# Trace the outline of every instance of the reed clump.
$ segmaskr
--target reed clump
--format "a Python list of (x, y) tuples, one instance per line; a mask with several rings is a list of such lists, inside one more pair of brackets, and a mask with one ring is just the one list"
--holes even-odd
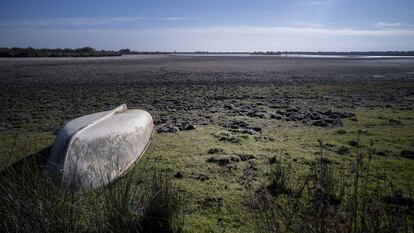
[(319, 233), (338, 232), (356, 233), (383, 232), (414, 232), (414, 203), (411, 189), (403, 191), (382, 171), (374, 168), (372, 164), (373, 153), (372, 144), (361, 149), (359, 139), (356, 148), (356, 153), (349, 169), (340, 169), (332, 163), (322, 141), (318, 141), (320, 150), (314, 160), (305, 172), (300, 173), (298, 169), (292, 168), (293, 164), (284, 162), (280, 159), (272, 165), (273, 169), (269, 177), (268, 185), (257, 190), (250, 190), (250, 200), (257, 232), (315, 232)]
[(133, 169), (125, 176), (106, 187), (83, 194), (63, 194), (44, 173), (43, 165), (45, 154), (41, 153), (26, 158), (2, 171), (0, 175), (0, 217), (1, 221), (0, 226), (1, 232), (29, 232), (33, 233), (40, 232), (181, 232), (184, 226), (183, 203), (182, 195), (166, 173), (160, 171), (154, 167), (144, 168), (140, 166)]

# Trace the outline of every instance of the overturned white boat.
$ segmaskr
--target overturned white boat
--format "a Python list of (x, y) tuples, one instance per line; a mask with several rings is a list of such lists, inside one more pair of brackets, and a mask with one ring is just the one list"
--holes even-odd
[(124, 104), (110, 111), (96, 113), (80, 117), (70, 121), (59, 132), (53, 144), (48, 161), (47, 172), (61, 188), (63, 192), (81, 192), (106, 185), (117, 178), (121, 176), (142, 156), (150, 142), (154, 128), (153, 120), (150, 114), (146, 111), (133, 109), (131, 110)]

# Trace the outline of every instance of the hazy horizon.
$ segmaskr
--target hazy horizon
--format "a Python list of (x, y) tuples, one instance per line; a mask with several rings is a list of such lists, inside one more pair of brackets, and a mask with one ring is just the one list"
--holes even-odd
[(115, 50), (127, 48), (138, 51), (181, 51), (185, 52), (198, 51), (231, 52), (275, 51), (311, 51), (409, 51), (414, 49), (414, 1), (387, 1), (383, 0), (351, 1), (330, 0), (258, 1), (189, 1), (181, 0), (172, 2), (152, 1), (139, 2), (131, 1), (114, 2), (106, 1), (73, 1), (69, 2), (43, 1), (11, 1), (7, 0), (0, 3), (0, 47), (70, 48), (76, 48), (88, 46), (98, 49)]

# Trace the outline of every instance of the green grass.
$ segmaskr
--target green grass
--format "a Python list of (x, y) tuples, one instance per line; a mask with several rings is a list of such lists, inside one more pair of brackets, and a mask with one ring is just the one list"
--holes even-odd
[(371, 145), (365, 150), (358, 146), (352, 166), (354, 169), (343, 171), (337, 168), (325, 150), (325, 144), (320, 140), (320, 151), (319, 155), (304, 174), (298, 173), (297, 164), (287, 163), (276, 159), (269, 177), (269, 184), (261, 187), (255, 192), (251, 190), (252, 209), (254, 213), (256, 225), (258, 232), (316, 232), (320, 233), (339, 232), (414, 232), (414, 207), (413, 190), (409, 186), (407, 190), (401, 190), (401, 185), (397, 184), (395, 180), (389, 178), (387, 173), (382, 170), (371, 167), (373, 152)]
[(47, 133), (37, 133), (21, 131), (12, 132), (0, 134), (0, 171), (4, 169), (8, 166), (24, 158), (29, 155), (34, 154), (51, 145), (54, 139), (54, 135)]
[[(287, 161), (296, 160), (298, 171), (304, 173), (308, 170), (310, 162), (314, 160), (319, 149), (317, 140), (321, 139), (331, 146), (326, 148), (330, 158), (340, 170), (349, 171), (351, 163), (355, 160), (356, 149), (349, 145), (349, 141), (356, 140), (360, 137), (362, 147), (367, 147), (370, 141), (374, 142), (373, 148), (386, 148), (393, 152), (387, 157), (373, 155), (372, 167), (376, 170), (380, 170), (397, 183), (402, 189), (406, 189), (411, 178), (414, 174), (414, 161), (399, 156), (401, 149), (411, 149), (414, 129), (413, 111), (397, 111), (385, 109), (356, 109), (357, 121), (346, 120), (344, 127), (346, 134), (337, 134), (338, 128), (322, 128), (301, 125), (301, 123), (283, 122), (269, 119), (237, 118), (246, 120), (252, 125), (257, 125), (264, 128), (264, 135), (272, 137), (275, 141), (257, 141), (250, 135), (246, 138), (239, 135), (240, 143), (235, 143), (220, 140), (216, 135), (228, 131), (224, 128), (216, 126), (201, 127), (193, 131), (180, 132), (176, 134), (156, 134), (153, 142), (145, 157), (172, 173), (180, 171), (184, 174), (184, 178), (177, 180), (177, 184), (192, 197), (189, 206), (189, 210), (186, 216), (186, 230), (197, 229), (201, 232), (218, 231), (254, 231), (254, 226), (245, 203), (247, 192), (241, 181), (245, 169), (250, 165), (249, 161), (233, 162), (228, 166), (221, 166), (215, 163), (206, 163), (207, 158), (213, 156), (207, 152), (212, 148), (222, 148), (227, 155), (251, 154), (257, 158), (252, 160), (257, 168), (254, 176), (253, 185), (260, 185), (267, 181), (267, 175), (270, 171), (269, 159), (276, 155)], [(401, 120), (402, 124), (397, 126), (386, 124), (387, 120), (377, 118), (381, 115)], [(346, 146), (351, 152), (346, 155), (340, 155), (335, 152), (342, 146)], [(199, 174), (209, 175), (209, 180), (203, 182), (196, 179)], [(222, 200), (220, 205), (215, 200), (213, 205), (204, 205), (205, 199)], [(219, 116), (223, 118), (236, 119), (232, 117)], [(358, 136), (361, 129), (362, 135)]]
[(163, 173), (158, 171), (156, 167), (139, 165), (126, 175), (110, 185), (81, 195), (76, 194), (63, 195), (47, 176), (46, 178), (36, 157), (30, 157), (1, 172), (0, 193), (1, 207), (0, 216), (2, 220), (0, 227), (3, 232), (158, 232), (182, 232), (183, 222), (183, 213), (182, 204), (184, 197), (167, 176)]
[[(360, 140), (360, 147), (366, 150), (372, 141), (374, 150), (386, 149), (390, 151), (388, 156), (373, 155), (371, 167), (373, 171), (381, 171), (402, 190), (407, 190), (411, 179), (414, 175), (414, 160), (401, 157), (399, 153), (404, 149), (412, 150), (414, 143), (414, 110), (401, 110), (378, 108), (360, 108), (351, 110), (357, 115), (358, 121), (345, 120), (343, 128), (323, 128), (304, 125), (298, 122), (287, 122), (267, 118), (263, 119), (237, 116), (232, 116), (216, 113), (213, 117), (222, 121), (233, 120), (243, 120), (254, 126), (261, 126), (263, 130), (259, 139), (252, 135), (230, 132), (225, 128), (216, 125), (200, 126), (195, 130), (184, 131), (173, 134), (155, 134), (152, 143), (139, 163), (154, 166), (170, 179), (179, 171), (184, 177), (171, 180), (175, 188), (185, 197), (182, 203), (185, 218), (183, 226), (183, 232), (252, 232), (257, 228), (249, 204), (249, 189), (254, 190), (268, 183), (272, 168), (269, 160), (276, 155), (281, 161), (293, 163), (299, 176), (308, 172), (319, 151), (318, 139), (323, 140), (328, 158), (339, 171), (349, 172), (355, 159), (356, 149), (350, 142)], [(49, 145), (53, 136), (48, 134), (33, 134), (15, 139), (12, 134), (5, 134), (1, 136), (2, 149), (7, 145), (18, 145), (12, 159), (7, 160), (9, 164), (24, 156)], [(207, 162), (208, 158), (215, 156), (221, 157), (247, 155), (254, 158), (244, 161), (234, 162), (224, 165)], [(138, 169), (128, 177), (133, 180), (139, 180), (140, 170)], [(221, 136), (230, 134), (239, 140), (220, 140)], [(341, 155), (336, 152), (342, 147), (349, 148), (349, 153)], [(87, 226), (91, 222), (79, 220), (80, 228)], [(31, 142), (32, 138), (35, 142), (24, 148), (24, 142)], [(208, 151), (215, 148), (220, 148), (213, 155)], [(82, 206), (93, 205), (85, 201)], [(138, 191), (138, 186), (131, 188)], [(204, 180), (200, 177), (209, 177)]]

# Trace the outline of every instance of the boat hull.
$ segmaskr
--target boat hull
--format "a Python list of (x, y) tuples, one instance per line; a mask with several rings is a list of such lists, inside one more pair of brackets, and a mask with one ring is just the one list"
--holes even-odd
[(59, 185), (64, 192), (82, 192), (104, 186), (126, 173), (142, 155), (150, 143), (154, 128), (153, 120), (151, 116), (148, 112), (141, 110), (128, 110), (125, 104), (113, 110), (93, 114), (74, 119), (67, 123), (58, 134), (52, 147), (48, 168), (48, 172)]

